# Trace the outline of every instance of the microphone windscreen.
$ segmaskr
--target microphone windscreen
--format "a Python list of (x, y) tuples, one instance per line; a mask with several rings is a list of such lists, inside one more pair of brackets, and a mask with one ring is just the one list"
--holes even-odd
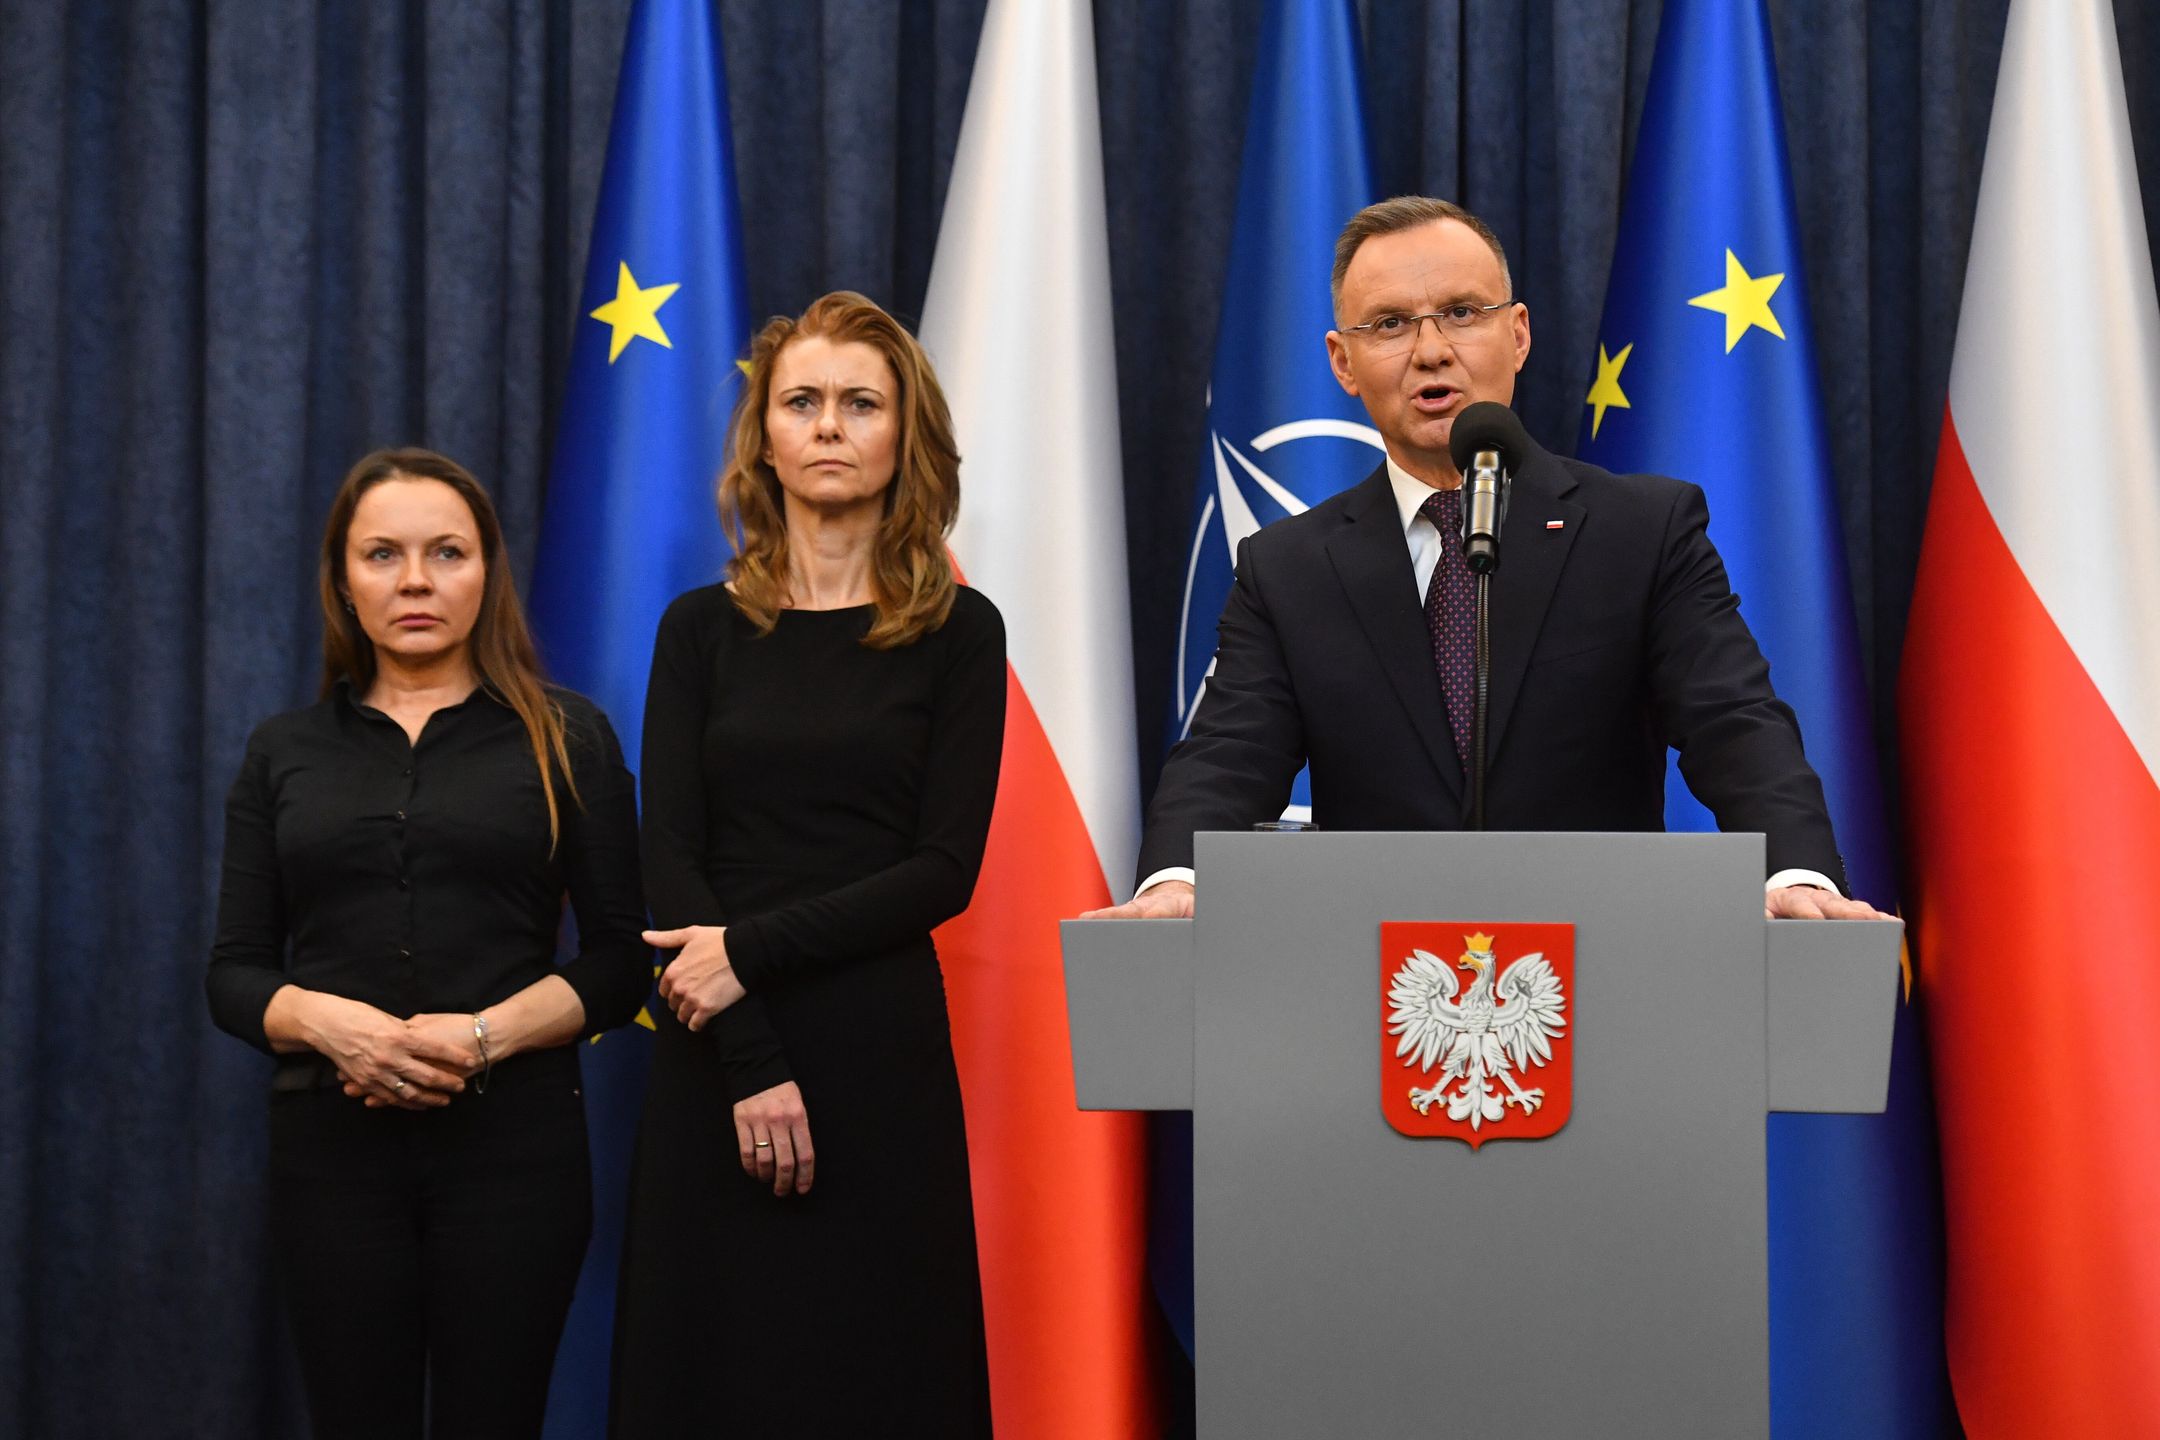
[(1490, 401), (1481, 401), (1466, 407), (1451, 426), (1450, 453), (1457, 470), (1467, 474), (1477, 451), (1491, 450), (1500, 452), (1503, 468), (1513, 474), (1529, 447), (1528, 437), (1515, 413), (1505, 405)]

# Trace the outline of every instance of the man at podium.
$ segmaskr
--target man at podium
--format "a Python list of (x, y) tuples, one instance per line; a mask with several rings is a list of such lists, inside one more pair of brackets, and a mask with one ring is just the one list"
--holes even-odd
[[(1527, 307), (1514, 297), (1504, 250), (1485, 222), (1446, 200), (1398, 196), (1353, 215), (1337, 242), (1332, 285), (1336, 328), (1325, 336), (1333, 373), (1362, 402), (1386, 444), (1386, 461), (1359, 485), (1244, 540), (1220, 623), (1215, 666), (1188, 736), (1171, 752), (1146, 819), (1135, 899), (1088, 918), (1170, 918), (1192, 914), (1194, 832), (1243, 829), (1281, 814), (1299, 769), (1309, 764), (1315, 823), (1326, 830), (1411, 831), (1467, 829), (1470, 807), (1473, 582), (1462, 555), (1463, 478), (1449, 452), (1455, 418), (1476, 401), (1509, 403), (1531, 343)], [(1525, 445), (1498, 538), (1505, 561), (1492, 575), (1485, 819), (1488, 830), (1662, 831), (1667, 747), (1722, 829), (1767, 835), (1766, 915), (1785, 918), (1886, 918), (1842, 892), (1843, 872), (1821, 786), (1707, 534), (1707, 507), (1699, 487), (1665, 477), (1611, 473)]]

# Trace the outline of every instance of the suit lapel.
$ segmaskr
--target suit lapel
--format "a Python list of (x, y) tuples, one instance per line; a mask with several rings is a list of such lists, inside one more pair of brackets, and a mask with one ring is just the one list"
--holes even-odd
[[(1500, 565), (1493, 577), (1490, 626), (1492, 665), (1488, 764), (1496, 763), (1526, 671), (1530, 654), (1541, 629), (1562, 569), (1582, 526), (1583, 508), (1564, 498), (1576, 482), (1556, 459), (1542, 450), (1534, 450), (1512, 482), (1507, 515), (1502, 528)], [(1555, 519), (1563, 523), (1557, 530), (1546, 528)]]
[(1345, 522), (1328, 542), (1327, 552), (1350, 602), (1398, 698), (1407, 711), (1450, 797), (1459, 799), (1463, 790), (1463, 777), (1446, 717), (1444, 699), (1432, 658), (1431, 641), (1385, 464), (1359, 488), (1345, 514)]

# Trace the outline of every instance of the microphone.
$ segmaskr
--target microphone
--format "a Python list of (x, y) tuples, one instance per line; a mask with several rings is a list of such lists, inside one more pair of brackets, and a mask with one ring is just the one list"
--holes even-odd
[(1466, 477), (1467, 509), (1463, 554), (1466, 566), (1474, 578), (1473, 661), (1474, 691), (1469, 773), (1471, 799), (1469, 829), (1484, 830), (1491, 661), (1489, 619), (1491, 577), (1499, 562), (1498, 544), (1510, 475), (1531, 447), (1516, 415), (1504, 405), (1487, 401), (1467, 406), (1451, 426), (1450, 453), (1457, 470)]
[(1507, 407), (1496, 402), (1483, 401), (1467, 406), (1451, 427), (1450, 452), (1455, 466), (1466, 478), (1465, 566), (1474, 574), (1485, 575), (1497, 568), (1499, 533), (1504, 516), (1506, 491), (1511, 475), (1530, 444), (1517, 416)]

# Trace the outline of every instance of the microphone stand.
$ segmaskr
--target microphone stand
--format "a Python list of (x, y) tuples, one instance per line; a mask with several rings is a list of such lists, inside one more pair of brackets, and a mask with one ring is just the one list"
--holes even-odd
[(1489, 620), (1491, 571), (1487, 570), (1474, 575), (1474, 687), (1473, 732), (1471, 744), (1471, 830), (1485, 830), (1484, 797), (1487, 764), (1487, 743), (1490, 681), (1490, 649)]
[(1504, 521), (1507, 495), (1506, 476), (1500, 453), (1481, 449), (1465, 482), (1468, 491), (1463, 555), (1474, 581), (1473, 644), (1474, 688), (1469, 780), (1471, 796), (1470, 829), (1485, 830), (1484, 796), (1488, 761), (1487, 737), (1490, 695), (1490, 583), (1499, 558), (1498, 537)]

